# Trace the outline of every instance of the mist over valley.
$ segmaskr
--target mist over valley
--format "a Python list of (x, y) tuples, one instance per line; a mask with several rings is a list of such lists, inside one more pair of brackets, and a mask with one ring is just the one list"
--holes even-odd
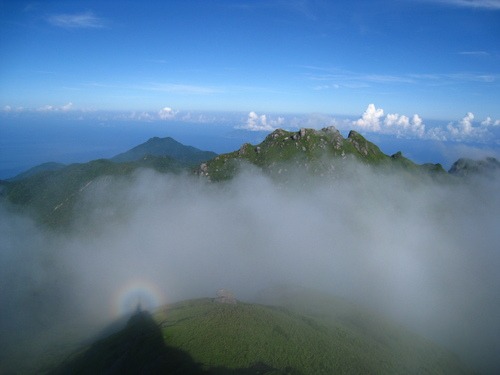
[[(63, 227), (47, 225), (3, 197), (1, 211), (1, 333), (2, 358), (13, 365), (30, 352), (34, 358), (43, 358), (43, 349), (57, 346), (64, 352), (88, 340), (107, 324), (134, 312), (138, 303), (151, 312), (162, 305), (195, 298), (213, 297), (219, 288), (231, 290), (240, 301), (287, 305), (278, 294), (264, 300), (260, 299), (265, 291), (283, 287), (302, 288), (345, 300), (382, 316), (454, 352), (469, 368), (492, 373), (499, 365), (496, 355), (500, 335), (498, 286), (500, 282), (497, 271), (500, 264), (498, 222), (500, 206), (498, 168), (487, 174), (473, 174), (463, 178), (440, 172), (445, 178), (401, 167), (389, 169), (354, 158), (323, 157), (318, 160), (331, 163), (327, 173), (313, 173), (295, 160), (278, 164), (287, 170), (286, 178), (251, 164), (243, 164), (232, 178), (223, 182), (214, 182), (193, 172), (193, 166), (185, 171), (160, 173), (153, 168), (139, 167), (128, 172), (97, 175), (80, 183), (72, 207)], [(52, 206), (53, 213), (63, 209)]]

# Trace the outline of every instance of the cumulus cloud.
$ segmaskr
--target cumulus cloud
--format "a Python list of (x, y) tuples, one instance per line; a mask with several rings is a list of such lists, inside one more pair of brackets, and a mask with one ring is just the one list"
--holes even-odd
[(396, 113), (392, 114), (387, 114), (384, 118), (384, 111), (382, 108), (378, 108), (373, 104), (369, 104), (361, 118), (353, 122), (353, 125), (368, 131), (385, 133), (390, 134), (395, 134), (399, 136), (416, 136), (420, 138), (424, 136), (425, 132), (425, 126), (422, 119), (418, 114), (414, 114), (411, 119), (405, 115), (400, 115)]
[(488, 127), (489, 126), (500, 126), (500, 119), (494, 120), (490, 117), (488, 116), (486, 119), (481, 122), (481, 125), (484, 126)]
[(252, 131), (272, 131), (279, 127), (283, 125), (285, 121), (283, 117), (279, 117), (276, 119), (269, 119), (265, 114), (259, 115), (256, 112), (252, 111), (248, 114), (247, 120), (245, 124), (237, 127), (239, 129), (244, 129)]
[(395, 114), (388, 114), (384, 120), (384, 125), (388, 128), (393, 130), (396, 134), (401, 135), (414, 135), (420, 138), (424, 137), (425, 131), (425, 126), (422, 119), (418, 114), (414, 114), (410, 120), (407, 116), (403, 115)]
[[(447, 126), (448, 133), (450, 138), (454, 140), (479, 140), (486, 137), (489, 134), (487, 129), (484, 125), (482, 126), (475, 126), (474, 121), (475, 117), (473, 113), (469, 112), (456, 124), (454, 123), (449, 123)], [(485, 123), (486, 120), (482, 122)]]
[(426, 138), (442, 141), (472, 141), (483, 142), (493, 138), (494, 136), (494, 132), (490, 131), (492, 127), (496, 127), (500, 125), (500, 120), (494, 120), (489, 116), (478, 125), (475, 121), (475, 115), (471, 112), (467, 112), (463, 118), (457, 122), (451, 122), (445, 127), (434, 127), (429, 129), (426, 133)]
[(165, 107), (158, 111), (158, 117), (162, 120), (170, 120), (176, 117), (177, 111), (175, 111), (171, 108), (169, 107)]
[(60, 14), (52, 15), (47, 19), (49, 23), (54, 26), (71, 29), (86, 29), (95, 29), (102, 28), (106, 25), (103, 19), (98, 17), (92, 12), (89, 11), (87, 12), (71, 14)]
[(369, 131), (380, 131), (380, 121), (384, 114), (384, 112), (382, 108), (377, 109), (374, 104), (369, 104), (367, 108), (363, 114), (361, 118), (354, 122), (355, 125)]
[[(210, 297), (221, 287), (232, 289), (238, 298), (249, 301), (260, 289), (277, 284), (301, 285), (344, 297), (384, 313), (410, 328), (455, 350), (462, 357), (474, 364), (500, 366), (496, 349), (500, 343), (499, 252), (498, 213), (500, 209), (499, 180), (473, 181), (468, 184), (441, 185), (433, 181), (375, 172), (365, 166), (349, 163), (346, 176), (318, 181), (298, 176), (299, 184), (280, 185), (259, 172), (246, 172), (224, 186), (206, 183), (194, 177), (161, 175), (150, 172), (137, 173), (131, 180), (121, 177), (103, 179), (90, 184), (76, 207), (78, 215), (73, 227), (63, 234), (43, 230), (29, 219), (0, 208), (0, 294), (3, 298), (0, 313), (0, 343), (13, 350), (17, 343), (50, 343), (49, 337), (67, 338), (67, 330), (94, 322), (102, 323), (126, 312), (119, 297), (139, 280), (141, 285), (153, 286), (157, 304), (195, 297)], [(34, 358), (26, 347), (22, 346), (22, 359)], [(82, 331), (88, 339), (89, 328)], [(8, 352), (0, 361), (10, 359)]]
[(391, 134), (403, 137), (435, 140), (444, 141), (478, 141), (483, 142), (494, 137), (493, 127), (500, 126), (500, 120), (494, 120), (489, 116), (479, 124), (475, 121), (475, 115), (471, 112), (467, 112), (463, 118), (456, 122), (451, 122), (444, 126), (426, 126), (422, 118), (417, 113), (410, 117), (394, 113), (390, 113), (385, 116), (383, 108), (376, 108), (375, 104), (370, 104), (360, 119), (352, 122), (351, 124), (369, 132), (378, 132), (384, 134)]

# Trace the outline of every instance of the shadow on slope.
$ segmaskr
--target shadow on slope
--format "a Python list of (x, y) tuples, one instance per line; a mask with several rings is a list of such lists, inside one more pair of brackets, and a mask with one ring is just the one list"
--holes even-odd
[(153, 374), (158, 373), (181, 374), (205, 374), (200, 366), (193, 361), (190, 355), (181, 350), (167, 346), (164, 342), (161, 331), (153, 319), (149, 312), (138, 310), (129, 320), (124, 329), (106, 338), (96, 342), (83, 352), (75, 355), (49, 374), (55, 375), (64, 374)]
[(246, 368), (231, 369), (224, 367), (216, 367), (206, 370), (192, 359), (189, 353), (166, 344), (160, 328), (149, 312), (138, 309), (128, 321), (127, 325), (122, 330), (96, 342), (86, 349), (72, 356), (54, 370), (49, 372), (50, 375), (83, 374), (183, 374), (223, 375), (286, 374), (301, 375), (292, 369), (279, 370), (261, 362), (256, 363)]

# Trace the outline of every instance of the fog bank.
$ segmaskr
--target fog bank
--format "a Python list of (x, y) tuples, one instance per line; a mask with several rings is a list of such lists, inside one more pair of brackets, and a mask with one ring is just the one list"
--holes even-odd
[(103, 178), (91, 184), (77, 205), (75, 223), (69, 232), (61, 233), (45, 230), (28, 219), (14, 214), (2, 207), (0, 213), (0, 295), (2, 308), (0, 315), (0, 361), (18, 345), (27, 345), (25, 339), (52, 332), (78, 332), (79, 328), (102, 324), (133, 310), (139, 301), (146, 308), (187, 298), (214, 296), (218, 288), (229, 288), (242, 300), (250, 300), (262, 289), (275, 284), (291, 284), (309, 287), (344, 297), (385, 314), (419, 333), (451, 348), (464, 360), (482, 370), (500, 369), (500, 361), (496, 358), (500, 342), (500, 283), (499, 178), (458, 183), (440, 183), (414, 176), (376, 173), (368, 167), (352, 164), (343, 178), (326, 177), (316, 180), (301, 175), (287, 185), (272, 180), (251, 168), (229, 183), (215, 184), (190, 176), (161, 175), (150, 171), (141, 171), (131, 178)]

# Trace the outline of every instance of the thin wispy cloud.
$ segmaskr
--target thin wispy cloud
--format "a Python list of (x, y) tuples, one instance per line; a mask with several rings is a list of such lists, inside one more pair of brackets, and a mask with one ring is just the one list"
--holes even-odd
[(388, 85), (396, 85), (400, 84), (407, 85), (442, 85), (466, 83), (471, 82), (488, 84), (498, 82), (500, 75), (478, 72), (436, 73), (411, 73), (398, 75), (362, 73), (332, 68), (331, 69), (312, 66), (303, 66), (308, 72), (304, 73), (306, 77), (313, 81), (322, 83), (314, 86), (314, 90), (321, 90), (335, 88), (354, 88), (352, 89), (370, 87), (377, 84)]
[(453, 6), (461, 7), (474, 8), (488, 9), (493, 10), (500, 10), (500, 0), (427, 0), (429, 1), (436, 2)]
[(47, 18), (47, 21), (54, 26), (63, 28), (72, 29), (97, 29), (106, 27), (105, 20), (101, 18), (96, 16), (92, 11), (86, 11), (88, 12), (69, 14), (58, 14), (52, 15)]
[(487, 56), (491, 55), (487, 52), (485, 51), (463, 51), (459, 52), (460, 55), (473, 56)]

